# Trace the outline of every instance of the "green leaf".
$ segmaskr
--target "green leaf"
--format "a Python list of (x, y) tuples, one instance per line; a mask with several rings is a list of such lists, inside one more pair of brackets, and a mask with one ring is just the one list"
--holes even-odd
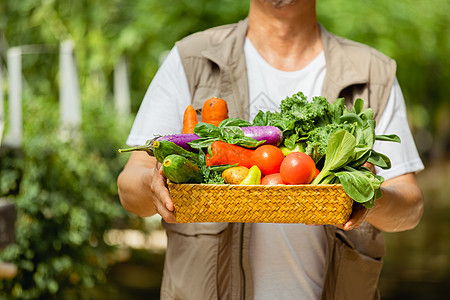
[(243, 147), (250, 148), (255, 148), (265, 143), (266, 140), (263, 140), (259, 141), (250, 137), (242, 137), (234, 139), (232, 144), (235, 144)]
[(237, 166), (239, 164), (232, 164), (234, 165), (226, 164), (224, 165), (220, 165), (208, 166), (207, 168), (211, 170), (211, 171), (222, 172), (227, 169), (233, 167)]
[(345, 104), (345, 98), (337, 98), (331, 107), (332, 111), (332, 121), (335, 123), (340, 123), (340, 118), (343, 114), (345, 107), (344, 102)]
[(196, 125), (194, 129), (194, 133), (203, 138), (219, 138), (220, 136), (220, 131), (218, 127), (212, 124), (201, 122), (197, 124)]
[(363, 203), (369, 201), (374, 197), (375, 193), (374, 189), (369, 179), (362, 173), (356, 170), (352, 171), (343, 171), (335, 173), (335, 174), (339, 179), (342, 185), (344, 190), (350, 198), (359, 203)]
[(376, 135), (375, 138), (376, 140), (381, 141), (387, 141), (401, 143), (401, 139), (396, 135), (394, 134), (390, 134), (392, 135)]
[(374, 151), (376, 150), (371, 150), (371, 152), (370, 156), (367, 161), (368, 162), (373, 164), (383, 169), (387, 169), (391, 168), (391, 163), (389, 157), (381, 153)]
[(220, 128), (220, 136), (222, 140), (225, 140), (233, 138), (244, 137), (245, 135), (241, 127), (235, 126), (226, 126), (228, 127), (224, 127)]
[(352, 112), (346, 112), (348, 113), (344, 113), (340, 118), (340, 123), (350, 123), (348, 124), (357, 123), (358, 125), (359, 126), (364, 126), (364, 121), (356, 114)]
[(197, 149), (208, 148), (214, 141), (218, 141), (220, 139), (218, 138), (201, 138), (192, 141), (188, 143), (192, 148)]
[(352, 168), (357, 168), (363, 165), (367, 161), (370, 156), (371, 152), (371, 148), (366, 145), (365, 145), (360, 144), (355, 147), (355, 150), (351, 161), (349, 162), (349, 166), (354, 167)]
[(209, 178), (210, 173), (210, 169), (207, 167), (206, 162), (206, 157), (205, 153), (201, 150), (199, 150), (198, 157), (200, 169), (201, 169), (204, 179)]
[(313, 180), (312, 184), (319, 184), (322, 180), (324, 178), (329, 175), (331, 171), (339, 169), (347, 163), (353, 154), (356, 146), (356, 141), (355, 137), (351, 134), (344, 130), (339, 130), (331, 136), (327, 148), (325, 158), (324, 166), (318, 176)]
[(383, 196), (383, 193), (381, 189), (379, 188), (375, 190), (375, 195), (374, 200), (379, 199)]
[(298, 138), (298, 136), (297, 134), (293, 134), (287, 138), (285, 138), (284, 143), (284, 144), (286, 147), (291, 149), (294, 148)]
[(339, 168), (345, 164), (354, 152), (356, 145), (356, 141), (355, 137), (351, 134), (344, 130), (339, 130), (330, 138), (326, 153), (325, 162), (325, 166), (328, 166), (330, 170), (335, 170)]
[(375, 141), (375, 125), (373, 120), (368, 120), (366, 124), (362, 129), (361, 134), (362, 134), (360, 140), (357, 141), (360, 143), (362, 143), (370, 147), (370, 149), (373, 145)]
[[(369, 209), (373, 207), (374, 207), (375, 201), (377, 199), (378, 199), (375, 195), (374, 197), (366, 202), (362, 203), (362, 204), (365, 208)], [(381, 191), (379, 188), (377, 191), (376, 189), (376, 194), (379, 190), (381, 193)]]
[(339, 183), (339, 177), (338, 179), (334, 173), (330, 173), (329, 175), (322, 179), (321, 184), (332, 184)]
[(360, 98), (356, 99), (353, 105), (351, 112), (352, 112), (358, 115), (363, 111), (364, 103), (365, 102), (361, 99)]
[(241, 127), (247, 127), (252, 125), (251, 123), (242, 119), (238, 118), (228, 118), (224, 120), (217, 126), (220, 128), (224, 128), (232, 126)]
[(253, 121), (253, 126), (267, 126), (269, 123), (268, 119), (268, 115), (267, 114), (260, 110), (254, 118)]
[(372, 108), (367, 108), (367, 109), (360, 113), (359, 115), (363, 121), (373, 120), (374, 116), (374, 113)]

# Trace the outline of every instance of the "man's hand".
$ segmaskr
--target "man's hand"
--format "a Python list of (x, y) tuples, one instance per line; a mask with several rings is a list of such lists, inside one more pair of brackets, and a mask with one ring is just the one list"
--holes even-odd
[(135, 151), (131, 155), (124, 169), (119, 176), (118, 181), (118, 189), (121, 202), (124, 208), (128, 211), (141, 217), (146, 217), (151, 216), (157, 213), (167, 222), (172, 223), (176, 222), (173, 212), (174, 208), (166, 183), (166, 179), (162, 172), (162, 166), (154, 157), (150, 157), (147, 153)]
[(157, 162), (155, 167), (154, 172), (150, 186), (151, 187), (153, 203), (156, 211), (166, 222), (171, 223), (177, 223), (173, 212), (174, 210), (174, 206), (167, 187), (167, 179), (164, 175), (162, 169), (162, 163)]
[(369, 210), (362, 205), (362, 204), (355, 202), (354, 201), (352, 213), (349, 220), (343, 225), (337, 226), (340, 228), (346, 230), (351, 230), (356, 228), (360, 226), (365, 219), (369, 211)]

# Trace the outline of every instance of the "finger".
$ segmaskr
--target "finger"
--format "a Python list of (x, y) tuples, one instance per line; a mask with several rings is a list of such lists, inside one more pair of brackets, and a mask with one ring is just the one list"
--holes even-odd
[(157, 173), (160, 175), (155, 174), (154, 178), (155, 180), (154, 185), (155, 183), (154, 189), (153, 189), (157, 195), (158, 199), (160, 199), (164, 204), (167, 209), (167, 210), (172, 211), (174, 210), (174, 206), (169, 192), (167, 188), (167, 180), (163, 173), (162, 168), (162, 166), (159, 162), (155, 167), (155, 173)]
[(366, 214), (363, 214), (359, 213), (349, 219), (344, 225), (343, 228), (345, 230), (351, 230), (356, 228), (360, 226), (364, 220)]
[(164, 202), (159, 199), (158, 192), (156, 192), (153, 196), (154, 201), (153, 203), (155, 208), (158, 213), (166, 222), (171, 223), (176, 223), (176, 219), (174, 214), (173, 211), (168, 210)]
[(368, 169), (374, 174), (375, 174), (375, 168), (374, 164), (367, 162), (362, 166), (369, 168)]
[(169, 211), (162, 203), (157, 203), (156, 205), (155, 203), (155, 208), (159, 215), (168, 223), (177, 223), (176, 218), (173, 212)]
[(365, 207), (358, 203), (357, 203), (353, 206), (353, 210), (349, 220), (344, 224), (343, 229), (346, 230), (351, 230), (356, 228), (360, 226), (365, 219), (368, 213), (368, 209), (365, 208)]
[(174, 206), (169, 192), (167, 188), (165, 177), (160, 174), (161, 165), (157, 165), (154, 171), (155, 173), (151, 185), (153, 203), (156, 210), (166, 222), (172, 223), (177, 222), (173, 212), (174, 210)]

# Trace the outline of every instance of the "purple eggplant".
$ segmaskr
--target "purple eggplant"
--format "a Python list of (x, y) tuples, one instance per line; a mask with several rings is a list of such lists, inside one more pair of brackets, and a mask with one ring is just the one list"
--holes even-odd
[(283, 134), (281, 130), (277, 127), (273, 126), (250, 126), (248, 127), (244, 127), (240, 128), (243, 130), (245, 136), (253, 138), (256, 140), (260, 141), (264, 140), (266, 141), (263, 145), (267, 144), (272, 145), (279, 146), (283, 140)]
[(186, 150), (193, 152), (198, 152), (198, 151), (192, 148), (188, 143), (200, 138), (199, 136), (193, 133), (190, 133), (186, 134), (179, 134), (169, 135), (158, 137), (157, 136), (156, 140), (161, 141), (168, 141), (173, 142)]
[[(266, 140), (264, 144), (268, 144), (278, 146), (280, 145), (283, 139), (283, 134), (281, 130), (277, 127), (273, 126), (251, 126), (247, 127), (240, 127), (243, 131), (245, 136), (253, 138), (258, 141)], [(195, 152), (197, 151), (190, 147), (188, 143), (200, 138), (199, 136), (193, 133), (188, 134), (180, 134), (168, 135), (155, 138), (155, 140), (160, 140), (170, 141), (187, 150)]]

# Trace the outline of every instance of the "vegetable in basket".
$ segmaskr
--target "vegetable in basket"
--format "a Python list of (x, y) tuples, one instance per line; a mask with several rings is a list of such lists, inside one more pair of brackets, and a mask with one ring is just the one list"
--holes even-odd
[(202, 108), (202, 122), (212, 124), (218, 126), (220, 122), (228, 118), (228, 111), (227, 102), (221, 98), (213, 97), (205, 101)]
[(264, 176), (261, 180), (261, 185), (284, 185), (286, 184), (283, 180), (280, 173), (274, 173)]
[(261, 172), (259, 168), (255, 165), (253, 165), (249, 170), (249, 171), (247, 175), (240, 183), (240, 185), (259, 185), (261, 182)]
[(224, 182), (227, 184), (238, 184), (246, 177), (249, 172), (249, 168), (242, 166), (236, 166), (227, 169), (223, 171), (221, 176), (224, 178)]
[(316, 174), (316, 167), (313, 161), (310, 156), (305, 153), (301, 152), (292, 152), (285, 157), (280, 167), (280, 174), (283, 181), (288, 184), (309, 184), (314, 178)]
[(272, 126), (253, 126), (247, 121), (237, 118), (228, 118), (220, 123), (218, 126), (202, 122), (196, 125), (194, 132), (199, 138), (188, 143), (190, 147), (197, 149), (207, 148), (215, 141), (221, 141), (249, 148), (255, 148), (260, 145), (267, 144), (279, 146), (283, 140), (283, 136), (282, 132), (278, 127)]
[(284, 155), (281, 149), (273, 145), (261, 145), (255, 149), (251, 157), (251, 163), (257, 166), (261, 171), (262, 175), (266, 175), (274, 173), (278, 173), (280, 171), (280, 167), (284, 159)]
[(197, 154), (189, 151), (179, 146), (174, 143), (169, 141), (159, 140), (154, 141), (152, 140), (148, 140), (145, 145), (124, 149), (118, 149), (119, 153), (125, 152), (138, 151), (143, 151), (147, 152), (150, 156), (154, 156), (158, 161), (162, 163), (167, 156), (171, 154), (177, 154), (186, 158), (196, 163), (199, 162)]
[(210, 146), (212, 142), (220, 140), (229, 143), (251, 148), (264, 144), (280, 145), (283, 139), (283, 135), (281, 130), (274, 126), (252, 126), (249, 122), (239, 119), (230, 118), (225, 120), (218, 126), (202, 122), (198, 123), (195, 128), (193, 133), (158, 136), (146, 142), (146, 144), (151, 145), (155, 141), (168, 141), (172, 142), (188, 151), (195, 152), (202, 148), (206, 148)]
[(293, 149), (300, 143), (304, 143), (305, 147), (304, 152), (310, 156), (319, 167), (321, 171), (311, 184), (341, 183), (347, 194), (354, 200), (369, 208), (373, 206), (375, 200), (381, 197), (380, 185), (385, 179), (372, 173), (362, 165), (368, 162), (385, 169), (390, 168), (390, 161), (388, 157), (372, 149), (375, 140), (401, 142), (397, 135), (387, 135), (379, 136), (375, 135), (375, 123), (373, 110), (369, 108), (364, 109), (364, 100), (356, 99), (354, 105), (349, 109), (344, 104), (344, 98), (339, 98), (332, 105), (323, 97), (314, 97), (310, 103), (303, 94), (300, 92), (283, 100), (280, 106), (280, 112), (259, 112), (253, 120), (253, 125), (264, 126), (277, 126), (282, 130), (284, 137), (283, 146), (286, 147), (285, 152)]
[(188, 105), (186, 109), (185, 110), (183, 118), (183, 128), (182, 132), (183, 134), (194, 133), (194, 129), (196, 125), (198, 122), (197, 114), (195, 110), (192, 106), (193, 105)]
[(200, 167), (190, 160), (185, 157), (176, 154), (172, 154), (167, 156), (164, 160), (162, 164), (162, 169), (165, 176), (171, 181), (177, 183), (201, 183), (203, 180), (203, 175), (201, 171)]
[(206, 166), (220, 165), (231, 164), (229, 165), (235, 164), (249, 168), (253, 165), (251, 159), (254, 150), (249, 149), (235, 145), (220, 141), (214, 141), (208, 149), (208, 153), (206, 155)]

